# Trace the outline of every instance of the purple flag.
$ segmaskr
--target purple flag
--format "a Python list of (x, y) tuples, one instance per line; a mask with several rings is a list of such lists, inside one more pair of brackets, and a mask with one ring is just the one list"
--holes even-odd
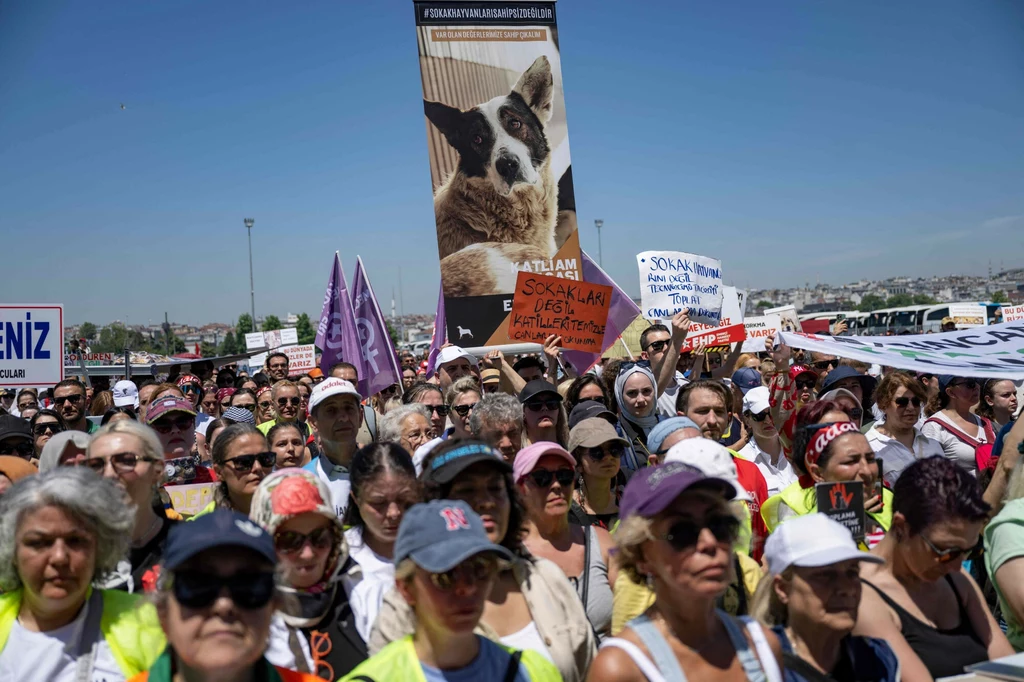
[(359, 390), (362, 395), (367, 396), (373, 395), (395, 384), (401, 384), (402, 374), (398, 364), (397, 355), (384, 318), (365, 271), (361, 258), (357, 257), (357, 266), (353, 281), (352, 309), (354, 312), (360, 346), (359, 363), (355, 363), (359, 369)]
[[(642, 311), (633, 301), (586, 253), (581, 250), (583, 278), (588, 283), (612, 286), (612, 294), (606, 328), (602, 344), (602, 353), (611, 347), (624, 331)], [(600, 360), (601, 353), (590, 353), (583, 351), (565, 350), (561, 356), (571, 362), (578, 372), (583, 373)]]
[[(346, 361), (360, 368), (360, 347), (355, 318), (339, 255), (336, 251), (331, 275), (326, 290), (315, 343), (322, 351), (321, 368), (325, 376), (329, 376), (330, 367), (340, 361)], [(360, 369), (360, 377), (365, 375)]]
[(440, 288), (439, 295), (431, 341), (427, 362), (426, 375), (426, 379), (432, 377), (436, 369), (436, 361), (442, 347), (447, 341), (446, 315), (443, 291), (443, 287)]

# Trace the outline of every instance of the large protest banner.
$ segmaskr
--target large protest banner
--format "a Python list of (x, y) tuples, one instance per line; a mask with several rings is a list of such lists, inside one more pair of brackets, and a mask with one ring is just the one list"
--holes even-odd
[(593, 353), (602, 351), (606, 324), (612, 297), (612, 286), (582, 282), (575, 282), (544, 275), (521, 272), (518, 276), (509, 328), (509, 338), (516, 342), (543, 343), (549, 335), (562, 336), (562, 347), (568, 350), (579, 350)]
[(5, 304), (0, 306), (0, 386), (34, 386), (53, 385), (64, 379), (63, 307), (59, 305), (33, 305)]
[(690, 322), (701, 323), (714, 327), (721, 323), (723, 299), (722, 269), (720, 260), (678, 251), (646, 251), (636, 255), (639, 273), (641, 302), (644, 317), (650, 320), (668, 320), (685, 308), (689, 309)]
[(1024, 322), (1012, 322), (953, 332), (886, 337), (882, 336), (827, 336), (782, 331), (780, 335), (781, 342), (793, 347), (911, 371), (981, 378), (1024, 379)]
[(452, 342), (475, 347), (508, 345), (508, 321), (518, 271), (579, 281), (582, 273), (560, 61), (560, 49), (554, 2), (447, 2), (414, 2), (438, 246), (448, 335)]

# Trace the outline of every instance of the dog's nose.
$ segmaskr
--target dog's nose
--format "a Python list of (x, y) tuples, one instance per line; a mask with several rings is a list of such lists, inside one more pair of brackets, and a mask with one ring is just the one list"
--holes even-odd
[(495, 163), (495, 168), (499, 175), (511, 186), (518, 177), (520, 168), (518, 160), (513, 155), (506, 155), (498, 158)]

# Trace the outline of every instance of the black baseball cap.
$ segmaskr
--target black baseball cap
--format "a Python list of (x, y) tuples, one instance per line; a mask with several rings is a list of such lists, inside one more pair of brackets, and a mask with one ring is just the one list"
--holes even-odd
[(0, 440), (4, 440), (10, 438), (21, 438), (29, 441), (33, 441), (33, 434), (28, 422), (24, 419), (14, 415), (4, 414), (0, 416)]
[(422, 474), (422, 480), (442, 484), (448, 484), (463, 471), (478, 463), (484, 462), (494, 466), (504, 473), (512, 473), (512, 468), (497, 450), (483, 442), (465, 441), (455, 447), (442, 452), (430, 458)]
[(609, 410), (602, 402), (595, 400), (583, 400), (578, 403), (573, 408), (569, 416), (569, 428), (572, 429), (582, 420), (598, 417), (603, 418), (614, 424), (617, 420), (616, 415)]
[(223, 509), (219, 509), (207, 514), (201, 515), (186, 523), (174, 524), (169, 531), (165, 546), (163, 565), (168, 570), (175, 570), (197, 555), (209, 549), (221, 547), (229, 547), (247, 549), (253, 551), (273, 565), (278, 563), (273, 539), (263, 528), (238, 512)]
[(557, 390), (556, 386), (546, 380), (540, 379), (536, 379), (527, 383), (519, 394), (518, 399), (520, 403), (524, 403), (532, 398), (545, 393), (551, 393), (561, 401), (561, 397)]

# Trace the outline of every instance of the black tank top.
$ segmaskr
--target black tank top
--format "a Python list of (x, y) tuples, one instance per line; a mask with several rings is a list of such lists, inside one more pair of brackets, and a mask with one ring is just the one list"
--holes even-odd
[(899, 616), (902, 634), (907, 642), (924, 664), (933, 678), (962, 675), (966, 666), (989, 660), (987, 649), (974, 631), (959, 594), (951, 577), (947, 574), (946, 580), (955, 594), (959, 612), (959, 623), (955, 628), (944, 630), (934, 628), (914, 617), (881, 590), (866, 580), (861, 581), (876, 591), (879, 595)]

